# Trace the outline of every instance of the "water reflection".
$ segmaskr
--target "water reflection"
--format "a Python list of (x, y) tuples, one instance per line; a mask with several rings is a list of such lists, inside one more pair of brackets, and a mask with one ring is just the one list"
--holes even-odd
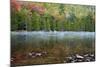
[(91, 45), (94, 43), (95, 36), (95, 32), (72, 32), (74, 31), (66, 32), (68, 31), (64, 32), (56, 32), (58, 31), (54, 32), (48, 32), (38, 31), (40, 32), (35, 31), (33, 32), (11, 32), (11, 37), (12, 45), (16, 45), (20, 44), (21, 45), (26, 45), (24, 44), (28, 45), (31, 44), (35, 46), (37, 45), (41, 45), (40, 46), (44, 44), (45, 42), (45, 44), (48, 43), (50, 44), (48, 45), (55, 43), (62, 43), (66, 45), (72, 45), (70, 46), (74, 45), (78, 45), (80, 43), (84, 45), (88, 45), (86, 46)]

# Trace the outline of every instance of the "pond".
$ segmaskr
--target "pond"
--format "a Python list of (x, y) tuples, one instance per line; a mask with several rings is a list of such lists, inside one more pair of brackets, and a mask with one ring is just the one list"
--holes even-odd
[[(14, 56), (19, 57), (20, 54), (21, 55), (20, 58), (22, 59), (17, 60), (16, 61), (18, 62), (14, 62), (12, 63), (17, 65), (24, 64), (22, 65), (28, 64), (37, 64), (54, 63), (62, 63), (66, 60), (65, 58), (69, 56), (75, 55), (76, 56), (77, 54), (82, 55), (87, 54), (85, 55), (89, 54), (93, 54), (94, 56), (95, 52), (95, 32), (82, 32), (84, 31), (79, 32), (67, 31), (63, 32), (55, 31), (54, 32), (50, 31), (51, 32), (37, 31), (28, 32), (26, 31), (17, 32), (13, 31), (15, 32), (11, 32), (11, 53), (12, 51), (11, 57), (16, 57)], [(36, 52), (34, 53), (41, 52), (39, 53), (44, 52), (48, 53), (47, 54), (46, 56), (38, 57), (29, 59), (29, 57), (26, 56), (31, 52), (33, 53)], [(91, 61), (91, 58), (90, 60), (85, 58), (86, 60), (82, 59), (82, 61), (86, 61), (88, 60)], [(94, 61), (94, 58), (92, 58), (92, 61)], [(40, 58), (41, 60), (43, 62), (40, 62)], [(23, 55), (24, 56), (23, 58), (23, 60), (22, 57)], [(28, 57), (27, 58), (24, 58), (24, 57)], [(23, 62), (20, 61), (24, 60), (23, 61)], [(65, 61), (68, 62), (70, 61)]]
[[(25, 31), (23, 32), (11, 32), (11, 37), (12, 45), (18, 45), (18, 43), (27, 44), (33, 44), (35, 46), (36, 45), (41, 45), (43, 44), (41, 42), (43, 42), (47, 43), (45, 42), (49, 43), (47, 42), (52, 43), (60, 43), (61, 42), (66, 44), (64, 45), (73, 45), (77, 42), (83, 43), (84, 42), (93, 43), (95, 38), (95, 32), (75, 32), (71, 31), (61, 32), (54, 31), (56, 32), (46, 32), (40, 31), (36, 32), (38, 31), (30, 32)], [(38, 44), (40, 43), (41, 43), (41, 44)], [(76, 45), (78, 45), (77, 43)], [(68, 44), (69, 43), (71, 44)]]

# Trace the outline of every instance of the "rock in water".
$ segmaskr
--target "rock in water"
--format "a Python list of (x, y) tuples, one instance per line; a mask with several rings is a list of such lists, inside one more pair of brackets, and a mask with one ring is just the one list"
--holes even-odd
[(85, 58), (84, 57), (79, 55), (80, 54), (76, 54), (76, 58), (81, 59)]
[(36, 56), (42, 56), (42, 53), (36, 53)]
[(89, 55), (90, 54), (85, 54), (84, 57), (88, 57)]

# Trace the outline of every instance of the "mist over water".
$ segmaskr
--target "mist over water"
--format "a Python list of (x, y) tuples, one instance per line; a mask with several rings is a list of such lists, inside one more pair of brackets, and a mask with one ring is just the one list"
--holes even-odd
[(86, 41), (90, 43), (93, 43), (95, 38), (95, 32), (82, 32), (84, 31), (78, 32), (69, 31), (61, 32), (57, 31), (51, 32), (53, 31), (49, 32), (40, 31), (36, 32), (38, 31), (30, 32), (25, 31), (23, 32), (11, 32), (12, 45), (18, 45), (19, 43), (22, 44), (29, 44), (38, 45), (36, 44), (37, 42), (39, 46), (40, 45), (42, 45), (42, 41), (43, 42), (47, 43), (45, 42), (49, 43), (47, 42), (52, 43), (56, 43), (56, 42), (60, 43), (61, 42), (66, 44), (67, 42), (67, 46), (69, 41), (71, 45), (76, 43), (77, 42), (86, 42)]

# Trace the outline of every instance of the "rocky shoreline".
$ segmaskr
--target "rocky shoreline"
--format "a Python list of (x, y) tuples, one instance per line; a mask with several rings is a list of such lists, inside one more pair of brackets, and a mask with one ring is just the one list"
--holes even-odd
[(67, 59), (63, 62), (67, 63), (71, 63), (80, 62), (88, 62), (95, 61), (95, 55), (93, 54), (88, 54), (82, 55), (77, 54), (64, 58)]
[[(78, 54), (74, 54), (76, 55), (72, 55), (68, 57), (65, 57), (65, 61), (63, 62), (68, 63), (81, 62), (86, 62), (95, 61), (95, 54), (86, 54), (82, 55)], [(47, 52), (30, 52), (28, 55), (29, 57), (34, 58), (44, 56), (48, 54)]]
[[(73, 55), (69, 55), (71, 56), (64, 57), (64, 59), (62, 63), (69, 63), (82, 62), (88, 62), (95, 61), (95, 54), (85, 54), (81, 55), (79, 54), (75, 54)], [(19, 59), (18, 56), (14, 57), (11, 58), (11, 60), (12, 64), (14, 61), (16, 63), (17, 60), (18, 62), (22, 60), (22, 58), (24, 58), (23, 61), (25, 58), (24, 57), (28, 57), (26, 59), (33, 59), (41, 57), (45, 57), (49, 54), (48, 53), (44, 51), (42, 52), (36, 52), (32, 51), (34, 52), (29, 52), (28, 54), (23, 56), (23, 57), (21, 55)]]

